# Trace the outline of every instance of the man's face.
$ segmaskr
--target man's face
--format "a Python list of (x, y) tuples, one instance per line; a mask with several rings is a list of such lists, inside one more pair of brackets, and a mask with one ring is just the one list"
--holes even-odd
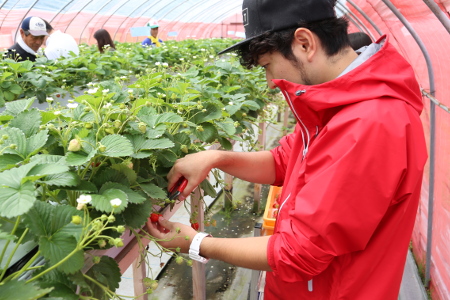
[(23, 29), (20, 29), (20, 33), (25, 44), (29, 46), (30, 48), (36, 52), (37, 52), (42, 45), (44, 41), (45, 36), (34, 36), (31, 34), (25, 35), (25, 33)]
[(268, 53), (261, 55), (258, 62), (260, 66), (264, 68), (266, 72), (266, 78), (268, 86), (272, 89), (276, 88), (276, 85), (272, 81), (272, 79), (284, 79), (291, 82), (300, 84), (309, 85), (313, 85), (302, 62), (298, 60), (296, 62), (286, 59), (282, 54), (278, 52)]
[(151, 35), (156, 38), (158, 34), (159, 28), (151, 28)]

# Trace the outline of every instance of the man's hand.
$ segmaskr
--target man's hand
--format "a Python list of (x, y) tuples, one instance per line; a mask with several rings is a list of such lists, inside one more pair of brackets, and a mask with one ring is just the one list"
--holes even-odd
[(175, 222), (171, 222), (167, 220), (160, 216), (157, 223), (152, 223), (148, 222), (146, 226), (149, 234), (158, 239), (158, 243), (163, 247), (168, 249), (172, 251), (179, 247), (181, 253), (188, 253), (191, 241), (197, 232), (189, 226), (184, 224)]
[(177, 199), (182, 200), (186, 199), (190, 194), (208, 175), (211, 169), (215, 167), (215, 163), (220, 155), (221, 151), (209, 150), (187, 155), (176, 161), (174, 165), (168, 174), (168, 190), (170, 190), (183, 175), (188, 181), (187, 186)]
[(249, 152), (239, 152), (215, 150), (208, 150), (188, 155), (182, 158), (177, 160), (168, 174), (168, 191), (176, 184), (180, 177), (184, 176), (189, 181), (185, 189), (177, 199), (182, 200), (188, 197), (193, 190), (205, 179), (213, 168), (217, 168), (231, 175), (250, 182), (266, 184), (272, 184), (275, 179), (275, 165), (273, 157), (269, 151)]

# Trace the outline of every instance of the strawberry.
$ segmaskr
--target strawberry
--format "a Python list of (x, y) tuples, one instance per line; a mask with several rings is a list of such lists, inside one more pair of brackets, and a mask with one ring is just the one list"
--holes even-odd
[(195, 230), (198, 231), (199, 229), (199, 223), (197, 222), (193, 223), (191, 223), (191, 227)]
[(154, 223), (158, 222), (158, 220), (161, 215), (162, 214), (156, 213), (151, 213), (150, 219), (152, 223)]
[(273, 212), (273, 218), (277, 218), (278, 214), (278, 209), (275, 209)]

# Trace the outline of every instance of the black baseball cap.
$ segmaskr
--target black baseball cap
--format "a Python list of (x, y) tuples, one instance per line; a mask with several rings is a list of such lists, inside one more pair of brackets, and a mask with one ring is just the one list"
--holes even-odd
[(334, 8), (335, 0), (244, 0), (242, 7), (243, 22), (246, 35), (246, 39), (218, 53), (221, 54), (234, 50), (244, 44), (268, 31), (278, 31), (296, 26), (300, 21), (309, 22), (318, 21), (334, 17), (336, 16)]

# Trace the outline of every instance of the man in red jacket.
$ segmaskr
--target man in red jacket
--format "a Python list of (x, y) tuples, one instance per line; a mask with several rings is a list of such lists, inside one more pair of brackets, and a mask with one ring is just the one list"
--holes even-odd
[(350, 46), (347, 35), (348, 21), (335, 17), (333, 0), (243, 0), (243, 16), (247, 39), (223, 51), (237, 50), (244, 65), (250, 67), (259, 65), (265, 69), (269, 88), (279, 87), (297, 120), (295, 132), (281, 139), (279, 146), (270, 151), (244, 153), (220, 151), (205, 151), (187, 156), (177, 161), (168, 176), (170, 189), (183, 175), (189, 182), (181, 196), (186, 198), (214, 167), (225, 172), (248, 181), (283, 186), (280, 210), (272, 236), (244, 238), (215, 238), (197, 232), (188, 226), (161, 219), (147, 228), (153, 236), (167, 240), (160, 244), (168, 248), (180, 247), (182, 252), (189, 252), (192, 259), (204, 262), (210, 257), (243, 267), (267, 271), (265, 299), (337, 299), (392, 300), (397, 299), (409, 242), (418, 206), (423, 170), (427, 157), (423, 130), (419, 115), (422, 110), (422, 98), (412, 68), (390, 43), (388, 37), (383, 36), (358, 56)]

